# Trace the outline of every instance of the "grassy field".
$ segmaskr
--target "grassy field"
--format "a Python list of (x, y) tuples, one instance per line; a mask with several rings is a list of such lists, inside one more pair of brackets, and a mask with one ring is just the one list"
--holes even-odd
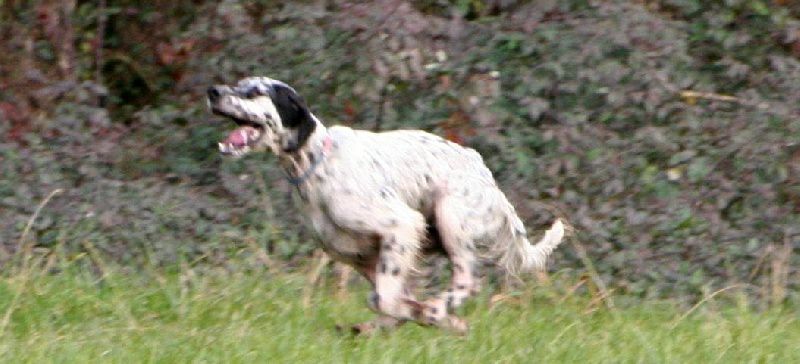
[(756, 312), (744, 305), (724, 304), (711, 300), (690, 311), (665, 302), (645, 302), (612, 309), (597, 306), (587, 298), (566, 295), (547, 288), (532, 288), (489, 308), (486, 297), (463, 309), (472, 326), (468, 335), (461, 337), (434, 329), (408, 324), (395, 331), (368, 337), (353, 337), (336, 332), (334, 325), (352, 323), (373, 317), (365, 306), (365, 287), (357, 284), (345, 299), (337, 300), (328, 288), (315, 292), (310, 308), (302, 305), (301, 293), (306, 282), (302, 274), (236, 273), (217, 271), (203, 274), (144, 272), (125, 274), (107, 268), (103, 278), (71, 268), (54, 275), (10, 274), (0, 280), (0, 362), (64, 363), (111, 362), (127, 363), (142, 362), (175, 363), (198, 362), (270, 363), (333, 362), (464, 362), (475, 363), (498, 362), (696, 362), (800, 362), (800, 326), (796, 312), (788, 309)]

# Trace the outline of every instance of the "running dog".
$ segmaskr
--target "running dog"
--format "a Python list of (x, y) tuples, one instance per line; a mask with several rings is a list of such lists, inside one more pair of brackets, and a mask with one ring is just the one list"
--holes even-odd
[[(558, 218), (535, 245), (529, 242), (522, 222), (477, 152), (429, 133), (417, 130), (401, 130), (376, 133), (342, 126), (327, 127), (311, 112), (301, 96), (288, 84), (265, 77), (244, 78), (234, 86), (216, 85), (207, 89), (207, 98), (211, 111), (234, 121), (239, 126), (218, 145), (223, 154), (239, 156), (252, 152), (269, 150), (277, 156), (290, 184), (295, 186), (303, 202), (304, 211), (325, 250), (333, 259), (351, 265), (371, 283), (373, 288), (367, 303), (379, 316), (374, 320), (352, 326), (355, 332), (364, 333), (380, 328), (394, 327), (409, 321), (451, 329), (461, 333), (467, 330), (467, 323), (452, 312), (478, 291), (482, 265), (489, 263), (497, 265), (504, 274), (515, 276), (522, 271), (544, 268), (546, 259), (564, 238), (565, 226)], [(451, 263), (452, 279), (449, 289), (422, 301), (414, 297), (410, 281), (422, 256), (439, 252), (446, 254)]]

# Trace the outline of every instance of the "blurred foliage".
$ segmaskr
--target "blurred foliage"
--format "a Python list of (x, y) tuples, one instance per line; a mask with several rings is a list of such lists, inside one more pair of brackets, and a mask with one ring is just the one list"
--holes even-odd
[[(214, 146), (230, 125), (206, 113), (203, 92), (207, 85), (251, 75), (268, 75), (294, 85), (325, 122), (371, 129), (422, 128), (479, 150), (533, 232), (561, 214), (577, 228), (574, 241), (584, 248), (603, 279), (620, 291), (647, 297), (696, 296), (732, 283), (746, 283), (755, 295), (797, 300), (800, 224), (800, 5), (782, 0), (481, 1), (446, 0), (354, 2), (324, 1), (119, 1), (95, 2), (43, 0), (39, 1), (0, 1), (0, 169), (0, 263), (14, 253), (23, 227), (41, 199), (57, 187), (67, 191), (49, 204), (35, 223), (33, 241), (42, 252), (59, 247), (78, 252), (86, 241), (123, 261), (169, 263), (188, 257), (225, 265), (225, 256), (254, 243), (285, 259), (305, 256), (314, 246), (292, 201), (291, 191), (269, 156), (252, 156), (237, 161), (220, 158)], [(555, 268), (583, 272), (581, 260), (568, 243), (555, 256)]]

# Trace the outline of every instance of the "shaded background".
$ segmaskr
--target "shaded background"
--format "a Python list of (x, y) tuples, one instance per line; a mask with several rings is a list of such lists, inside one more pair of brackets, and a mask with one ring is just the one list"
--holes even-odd
[[(557, 215), (563, 215), (577, 228), (574, 239), (557, 251), (550, 269), (579, 277), (590, 260), (604, 282), (617, 292), (635, 296), (695, 298), (735, 283), (758, 302), (798, 302), (800, 221), (800, 3), (788, 0), (489, 1), (451, 0), (350, 2), (340, 1), (14, 1), (0, 1), (0, 265), (10, 262), (21, 245), (44, 257), (57, 253), (79, 259), (89, 246), (133, 269), (144, 264), (170, 267), (179, 262), (236, 269), (231, 258), (251, 254), (250, 246), (265, 247), (272, 260), (301, 265), (315, 247), (293, 203), (290, 189), (270, 156), (254, 155), (236, 161), (219, 156), (215, 145), (232, 126), (207, 112), (203, 95), (207, 85), (264, 74), (291, 83), (325, 122), (376, 130), (418, 127), (479, 150), (531, 231), (540, 231)], [(55, 189), (63, 189), (42, 210), (25, 239), (19, 237), (38, 204)]]

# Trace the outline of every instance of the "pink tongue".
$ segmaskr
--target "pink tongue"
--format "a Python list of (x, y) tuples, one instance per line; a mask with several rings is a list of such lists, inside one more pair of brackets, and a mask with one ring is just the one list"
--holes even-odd
[(245, 127), (240, 127), (231, 132), (225, 140), (224, 143), (231, 144), (237, 147), (241, 147), (247, 145), (248, 137), (251, 137), (257, 134), (257, 130), (255, 128), (247, 126), (243, 126)]

